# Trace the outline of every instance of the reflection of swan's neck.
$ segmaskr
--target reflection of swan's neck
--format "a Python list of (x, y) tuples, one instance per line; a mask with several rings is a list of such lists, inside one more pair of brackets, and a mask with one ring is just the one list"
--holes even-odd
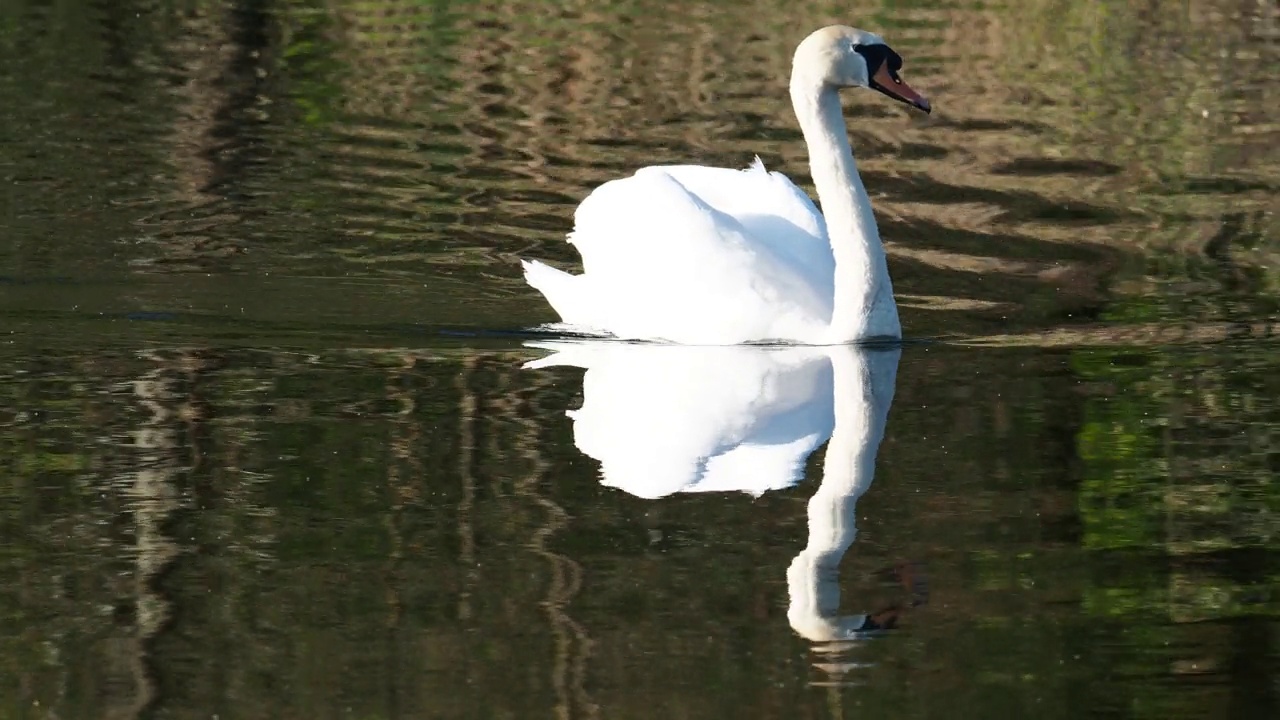
[(826, 450), (822, 483), (808, 503), (809, 543), (788, 568), (789, 604), (788, 618), (795, 631), (813, 641), (829, 641), (849, 638), (861, 625), (863, 616), (837, 616), (840, 600), (837, 566), (856, 537), (856, 502), (873, 481), (877, 451), (882, 438), (893, 394), (899, 350), (871, 351), (841, 348), (832, 352), (835, 425)]
[(900, 331), (886, 259), (869, 197), (858, 173), (836, 89), (820, 81), (812, 81), (799, 67), (793, 75), (790, 88), (793, 105), (808, 148), (811, 173), (820, 201), (835, 260), (834, 301), (829, 342), (841, 342), (876, 335), (898, 336)]

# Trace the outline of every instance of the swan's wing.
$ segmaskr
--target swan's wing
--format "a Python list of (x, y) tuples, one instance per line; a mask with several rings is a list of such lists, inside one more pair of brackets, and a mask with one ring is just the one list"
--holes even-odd
[(750, 227), (739, 218), (717, 208), (689, 190), (671, 174), (650, 167), (633, 176), (603, 184), (587, 197), (577, 210), (571, 240), (582, 256), (584, 274), (574, 279), (576, 299), (557, 306), (565, 322), (606, 330), (622, 337), (667, 339), (676, 342), (737, 343), (749, 340), (816, 337), (823, 332), (831, 314), (830, 267), (807, 262), (786, 248), (788, 239), (806, 234), (800, 231), (779, 233), (758, 222)]
[(643, 168), (636, 174), (659, 172), (670, 175), (709, 205), (732, 216), (749, 221), (758, 217), (772, 217), (784, 220), (792, 225), (792, 232), (803, 233), (796, 240), (812, 240), (822, 243), (827, 243), (826, 229), (823, 217), (809, 196), (782, 173), (767, 171), (762, 161), (757, 157), (749, 168), (740, 170), (692, 165), (654, 166)]
[(737, 219), (751, 235), (770, 241), (775, 250), (794, 257), (796, 261), (816, 272), (833, 270), (834, 266), (824, 218), (808, 195), (781, 172), (768, 172), (758, 156), (748, 169), (738, 170), (692, 165), (654, 166), (641, 169), (637, 174), (664, 173), (674, 178), (691, 193), (713, 208)]

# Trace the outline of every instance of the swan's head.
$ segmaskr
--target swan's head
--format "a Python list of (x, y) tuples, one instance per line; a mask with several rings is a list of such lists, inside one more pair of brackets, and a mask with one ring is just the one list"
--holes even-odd
[(887, 45), (879, 35), (846, 26), (834, 25), (812, 32), (798, 47), (793, 60), (793, 78), (836, 88), (851, 87), (868, 87), (928, 113), (931, 109), (930, 103), (903, 81), (899, 74), (903, 62), (901, 57)]

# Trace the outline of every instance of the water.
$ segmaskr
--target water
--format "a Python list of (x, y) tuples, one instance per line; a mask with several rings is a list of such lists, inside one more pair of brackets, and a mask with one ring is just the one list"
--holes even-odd
[[(855, 17), (831, 3), (538, 3), (0, 0), (0, 468), (1, 709), (9, 717), (1272, 717), (1280, 706), (1280, 343), (1274, 339), (1280, 283), (1279, 11), (1272, 1), (860, 3)], [(789, 53), (806, 31), (835, 20), (880, 30), (906, 59), (904, 75), (935, 102), (927, 119), (862, 93), (845, 98), (851, 133), (890, 254), (909, 343), (893, 358), (863, 350), (783, 364), (773, 355), (620, 357), (582, 369), (520, 367), (547, 355), (517, 332), (554, 317), (519, 278), (518, 256), (575, 261), (563, 238), (576, 203), (596, 183), (663, 161), (745, 166), (753, 155), (807, 183), (806, 155), (784, 97)], [(733, 419), (796, 441), (784, 463), (748, 462), (720, 479), (788, 486), (764, 492), (673, 493), (617, 481), (638, 462), (664, 460), (669, 491), (691, 472), (690, 438), (723, 439)], [(590, 446), (606, 467), (575, 445), (575, 424), (628, 429), (633, 445)], [(754, 371), (780, 379), (773, 405), (734, 405)], [(848, 641), (816, 637), (827, 620), (850, 632)]]

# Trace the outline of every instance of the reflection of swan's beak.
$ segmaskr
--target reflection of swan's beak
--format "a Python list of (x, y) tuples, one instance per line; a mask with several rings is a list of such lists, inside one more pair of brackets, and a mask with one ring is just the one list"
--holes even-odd
[(913, 89), (894, 72), (888, 68), (888, 63), (884, 63), (872, 78), (871, 86), (878, 91), (888, 96), (917, 108), (927, 113), (931, 113), (931, 105), (928, 100)]

